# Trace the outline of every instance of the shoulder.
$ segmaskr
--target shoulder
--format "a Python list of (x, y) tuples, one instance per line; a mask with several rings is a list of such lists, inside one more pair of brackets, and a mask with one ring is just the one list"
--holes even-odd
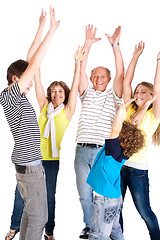
[(105, 155), (108, 156), (112, 156), (116, 161), (120, 162), (124, 159), (129, 159), (127, 158), (123, 155), (123, 151), (120, 145), (119, 138), (118, 136), (117, 138), (111, 139), (105, 139)]

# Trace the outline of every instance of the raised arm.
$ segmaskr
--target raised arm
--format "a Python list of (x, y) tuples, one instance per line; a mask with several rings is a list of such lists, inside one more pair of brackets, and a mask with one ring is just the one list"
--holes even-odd
[(18, 83), (20, 88), (21, 93), (23, 93), (27, 88), (29, 84), (32, 80), (35, 74), (35, 73), (40, 66), (42, 62), (47, 50), (51, 40), (53, 36), (55, 31), (58, 27), (59, 25), (59, 21), (54, 24), (55, 22), (55, 12), (53, 8), (51, 6), (50, 9), (50, 27), (44, 39), (41, 43), (37, 50), (31, 59), (29, 64), (26, 70), (22, 76), (21, 77)]
[(126, 115), (126, 110), (129, 106), (135, 99), (132, 99), (126, 103), (122, 103), (120, 106), (115, 118), (113, 123), (112, 126), (110, 136), (110, 137), (108, 138), (113, 139), (118, 137), (122, 127), (122, 124)]
[(123, 86), (124, 74), (124, 65), (122, 55), (120, 50), (119, 43), (121, 31), (121, 27), (119, 26), (115, 31), (111, 37), (107, 34), (105, 34), (107, 37), (113, 49), (114, 56), (115, 60), (116, 73), (113, 84), (113, 88), (116, 94), (119, 98), (122, 97)]
[(75, 111), (77, 101), (78, 87), (79, 89), (80, 75), (81, 62), (83, 59), (85, 54), (84, 47), (79, 47), (77, 51), (75, 53), (75, 68), (73, 80), (70, 93), (69, 96), (68, 102), (66, 106), (65, 105), (65, 110), (66, 116), (68, 120), (72, 120), (71, 119)]
[(88, 57), (92, 44), (100, 40), (101, 40), (101, 38), (97, 38), (95, 37), (96, 33), (96, 28), (93, 27), (93, 25), (90, 25), (86, 26), (86, 31), (85, 29), (86, 34), (86, 38), (85, 40), (84, 47), (85, 55), (82, 62), (81, 63), (81, 71), (80, 78), (79, 91), (80, 95), (82, 95), (86, 89), (89, 83), (89, 80), (86, 73), (86, 68)]
[(153, 103), (153, 111), (156, 118), (159, 119), (160, 117), (160, 51), (157, 56), (157, 63), (155, 77), (154, 79), (153, 94), (156, 95), (156, 98), (154, 102)]
[(124, 102), (128, 102), (131, 99), (132, 95), (132, 90), (131, 85), (134, 75), (135, 70), (137, 63), (138, 60), (143, 51), (145, 46), (144, 42), (141, 41), (138, 45), (136, 45), (134, 50), (132, 59), (131, 60), (127, 70), (125, 76), (123, 83), (123, 96)]
[(46, 21), (46, 12), (44, 12), (43, 8), (40, 16), (39, 19), (39, 26), (36, 34), (32, 44), (28, 52), (27, 57), (27, 61), (30, 62), (31, 57), (32, 57), (38, 48), (41, 42), (41, 39), (43, 31)]

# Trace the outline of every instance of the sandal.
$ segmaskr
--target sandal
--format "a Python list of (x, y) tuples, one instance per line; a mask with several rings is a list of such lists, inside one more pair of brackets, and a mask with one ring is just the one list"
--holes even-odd
[[(49, 236), (45, 234), (44, 237), (45, 240), (49, 240), (47, 239), (51, 240), (55, 240), (54, 236)], [(53, 238), (48, 238), (51, 237)]]
[(20, 230), (20, 228), (19, 228), (15, 230), (10, 229), (5, 238), (5, 240), (12, 240), (15, 236)]

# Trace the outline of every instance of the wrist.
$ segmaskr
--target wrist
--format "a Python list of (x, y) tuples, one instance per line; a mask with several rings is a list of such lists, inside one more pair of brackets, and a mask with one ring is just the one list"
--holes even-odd
[(110, 45), (113, 47), (121, 45), (119, 43), (119, 42), (117, 42)]
[(81, 60), (79, 59), (75, 59), (75, 62), (79, 62), (80, 64)]

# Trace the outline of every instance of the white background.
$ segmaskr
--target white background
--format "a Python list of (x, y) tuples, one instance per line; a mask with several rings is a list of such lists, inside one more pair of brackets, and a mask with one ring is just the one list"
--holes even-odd
[[(85, 26), (90, 23), (97, 27), (97, 36), (103, 39), (92, 46), (87, 67), (87, 72), (90, 76), (90, 70), (98, 65), (107, 66), (111, 71), (113, 80), (115, 73), (114, 59), (111, 47), (104, 33), (112, 34), (117, 26), (122, 26), (120, 45), (126, 69), (131, 58), (135, 44), (142, 40), (146, 45), (144, 52), (140, 58), (136, 70), (134, 81), (134, 86), (141, 81), (148, 81), (153, 83), (157, 54), (160, 49), (160, 25), (159, 0), (146, 1), (146, 0), (137, 1), (117, 0), (112, 1), (102, 0), (57, 0), (53, 1), (45, 0), (30, 0), (26, 1), (20, 0), (5, 0), (0, 3), (1, 12), (0, 17), (0, 92), (7, 86), (6, 73), (8, 66), (14, 61), (21, 58), (25, 59), (38, 27), (39, 16), (43, 7), (48, 12), (49, 5), (52, 4), (55, 8), (57, 18), (61, 21), (60, 26), (53, 39), (41, 68), (42, 72), (42, 80), (45, 90), (52, 81), (59, 80), (65, 81), (70, 87), (73, 78), (74, 66), (74, 53), (78, 45), (83, 45), (85, 38)], [(56, 240), (68, 239), (77, 240), (80, 232), (83, 227), (82, 212), (78, 197), (75, 180), (74, 165), (75, 143), (75, 139), (80, 109), (80, 101), (78, 100), (76, 111), (63, 139), (62, 145), (60, 170), (58, 178), (57, 188), (56, 223), (55, 234)], [(1, 163), (0, 186), (1, 190), (0, 205), (0, 239), (4, 239), (10, 225), (10, 218), (12, 210), (14, 197), (14, 192), (16, 184), (14, 167), (10, 160), (13, 147), (13, 140), (3, 112), (2, 106), (0, 109), (0, 126), (1, 136), (0, 140), (1, 156)], [(125, 199), (123, 212), (125, 228), (124, 235), (126, 240), (149, 240), (147, 228), (135, 209), (129, 191)], [(159, 169), (160, 165), (159, 153), (159, 149), (151, 146), (150, 151), (149, 176), (150, 180), (150, 198), (152, 208), (160, 221), (159, 201), (160, 203), (159, 186), (160, 178)], [(28, 96), (39, 116), (39, 109), (35, 98), (34, 87)], [(45, 30), (47, 30), (49, 23), (48, 18)], [(14, 239), (19, 239), (17, 235)]]

